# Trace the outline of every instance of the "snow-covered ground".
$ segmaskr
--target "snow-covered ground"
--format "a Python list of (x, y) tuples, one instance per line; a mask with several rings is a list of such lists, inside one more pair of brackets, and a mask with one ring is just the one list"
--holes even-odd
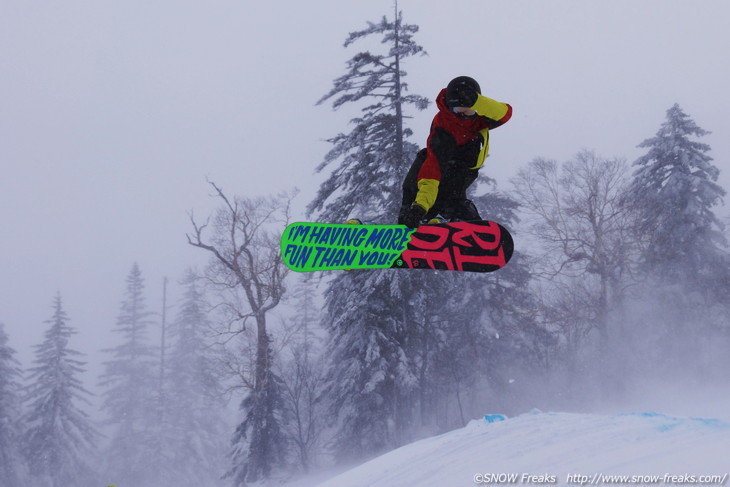
[(652, 413), (605, 414), (545, 413), (536, 410), (513, 418), (490, 423), (483, 419), (473, 421), (464, 428), (409, 444), (320, 483), (319, 487), (453, 487), (494, 484), (537, 485), (545, 484), (636, 485), (726, 485), (730, 484), (730, 423), (722, 420), (671, 416)]

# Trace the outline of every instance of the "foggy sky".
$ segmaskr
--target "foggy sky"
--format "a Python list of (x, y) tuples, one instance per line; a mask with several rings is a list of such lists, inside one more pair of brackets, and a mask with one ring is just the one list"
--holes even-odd
[[(253, 196), (299, 187), (298, 217), (323, 178), (312, 173), (330, 146), (323, 140), (350, 129), (346, 123), (356, 112), (314, 105), (345, 70), (345, 61), (366, 45), (342, 46), (347, 34), (393, 13), (391, 0), (345, 2), (338, 0), (255, 2), (250, 0), (127, 2), (100, 1), (34, 2), (0, 1), (0, 319), (26, 366), (31, 346), (40, 342), (55, 294), (60, 290), (73, 327), (80, 331), (70, 345), (90, 355), (107, 346), (132, 262), (138, 262), (146, 279), (149, 308), (157, 311), (163, 276), (178, 280), (187, 266), (204, 264), (208, 256), (186, 244), (189, 209), (204, 218), (215, 206), (205, 179), (213, 180), (230, 194)], [(422, 28), (414, 39), (430, 54), (409, 59), (405, 65), (410, 92), (433, 98), (452, 77), (464, 74), (477, 78), (485, 94), (515, 107), (512, 120), (491, 135), (491, 156), (482, 172), (497, 179), (503, 191), (517, 168), (538, 155), (563, 161), (585, 147), (607, 157), (620, 156), (632, 161), (644, 152), (635, 145), (654, 135), (675, 101), (703, 128), (714, 132), (701, 140), (710, 145), (724, 188), (730, 188), (730, 140), (727, 136), (730, 102), (727, 90), (730, 4), (723, 0), (568, 1), (470, 0), (399, 0), (406, 22)], [(434, 106), (423, 112), (409, 113), (414, 142), (424, 145)]]

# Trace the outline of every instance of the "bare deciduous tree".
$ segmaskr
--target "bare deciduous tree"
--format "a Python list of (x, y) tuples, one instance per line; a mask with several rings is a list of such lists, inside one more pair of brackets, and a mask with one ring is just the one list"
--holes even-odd
[[(537, 159), (521, 170), (512, 182), (530, 219), (530, 229), (542, 251), (541, 259), (542, 274), (554, 280), (561, 278), (595, 278), (593, 307), (594, 322), (604, 346), (608, 343), (608, 309), (623, 296), (623, 277), (631, 271), (639, 240), (626, 194), (630, 172), (626, 162), (618, 159), (603, 159), (588, 151), (582, 151), (572, 160), (561, 165), (551, 160)], [(580, 289), (589, 289), (584, 282)]]
[[(252, 369), (245, 367), (239, 376), (248, 393), (242, 404), (246, 417), (236, 431), (233, 468), (230, 473), (237, 485), (267, 477), (283, 452), (279, 425), (280, 419), (277, 395), (278, 380), (273, 372), (271, 341), (267, 328), (267, 313), (279, 304), (285, 291), (284, 279), (288, 271), (280, 257), (279, 244), (281, 232), (289, 221), (289, 197), (285, 195), (255, 198), (227, 197), (219, 186), (211, 182), (216, 197), (223, 203), (217, 212), (204, 224), (199, 224), (191, 214), (193, 233), (187, 235), (189, 244), (210, 252), (212, 258), (205, 272), (206, 281), (217, 293), (219, 299), (217, 304), (230, 319), (222, 333), (254, 341), (249, 348), (256, 350)], [(247, 327), (250, 321), (255, 325), (255, 333)]]

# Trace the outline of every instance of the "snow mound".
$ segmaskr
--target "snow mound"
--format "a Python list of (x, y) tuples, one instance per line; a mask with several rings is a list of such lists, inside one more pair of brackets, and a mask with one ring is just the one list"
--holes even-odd
[[(413, 443), (383, 455), (322, 483), (319, 487), (400, 487), (410, 485), (442, 487), (502, 483), (522, 484), (611, 483), (637, 484), (642, 483), (667, 484), (687, 483), (726, 484), (730, 470), (730, 423), (712, 419), (672, 417), (654, 413), (632, 413), (613, 415), (532, 412), (518, 417), (489, 422), (485, 419), (472, 421), (464, 428)], [(626, 477), (611, 479), (614, 475)]]

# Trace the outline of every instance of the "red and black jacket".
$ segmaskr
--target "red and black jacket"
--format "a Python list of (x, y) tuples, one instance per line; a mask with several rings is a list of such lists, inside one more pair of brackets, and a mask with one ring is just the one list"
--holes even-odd
[(417, 177), (418, 191), (415, 202), (428, 211), (435, 203), (442, 174), (442, 168), (451, 161), (468, 169), (478, 170), (483, 164), (489, 150), (489, 131), (504, 124), (511, 118), (512, 109), (509, 104), (498, 102), (479, 94), (477, 101), (471, 108), (477, 112), (477, 116), (470, 118), (462, 118), (452, 111), (445, 103), (445, 89), (439, 93), (436, 99), (438, 111), (432, 123), (427, 143), (427, 155)]

